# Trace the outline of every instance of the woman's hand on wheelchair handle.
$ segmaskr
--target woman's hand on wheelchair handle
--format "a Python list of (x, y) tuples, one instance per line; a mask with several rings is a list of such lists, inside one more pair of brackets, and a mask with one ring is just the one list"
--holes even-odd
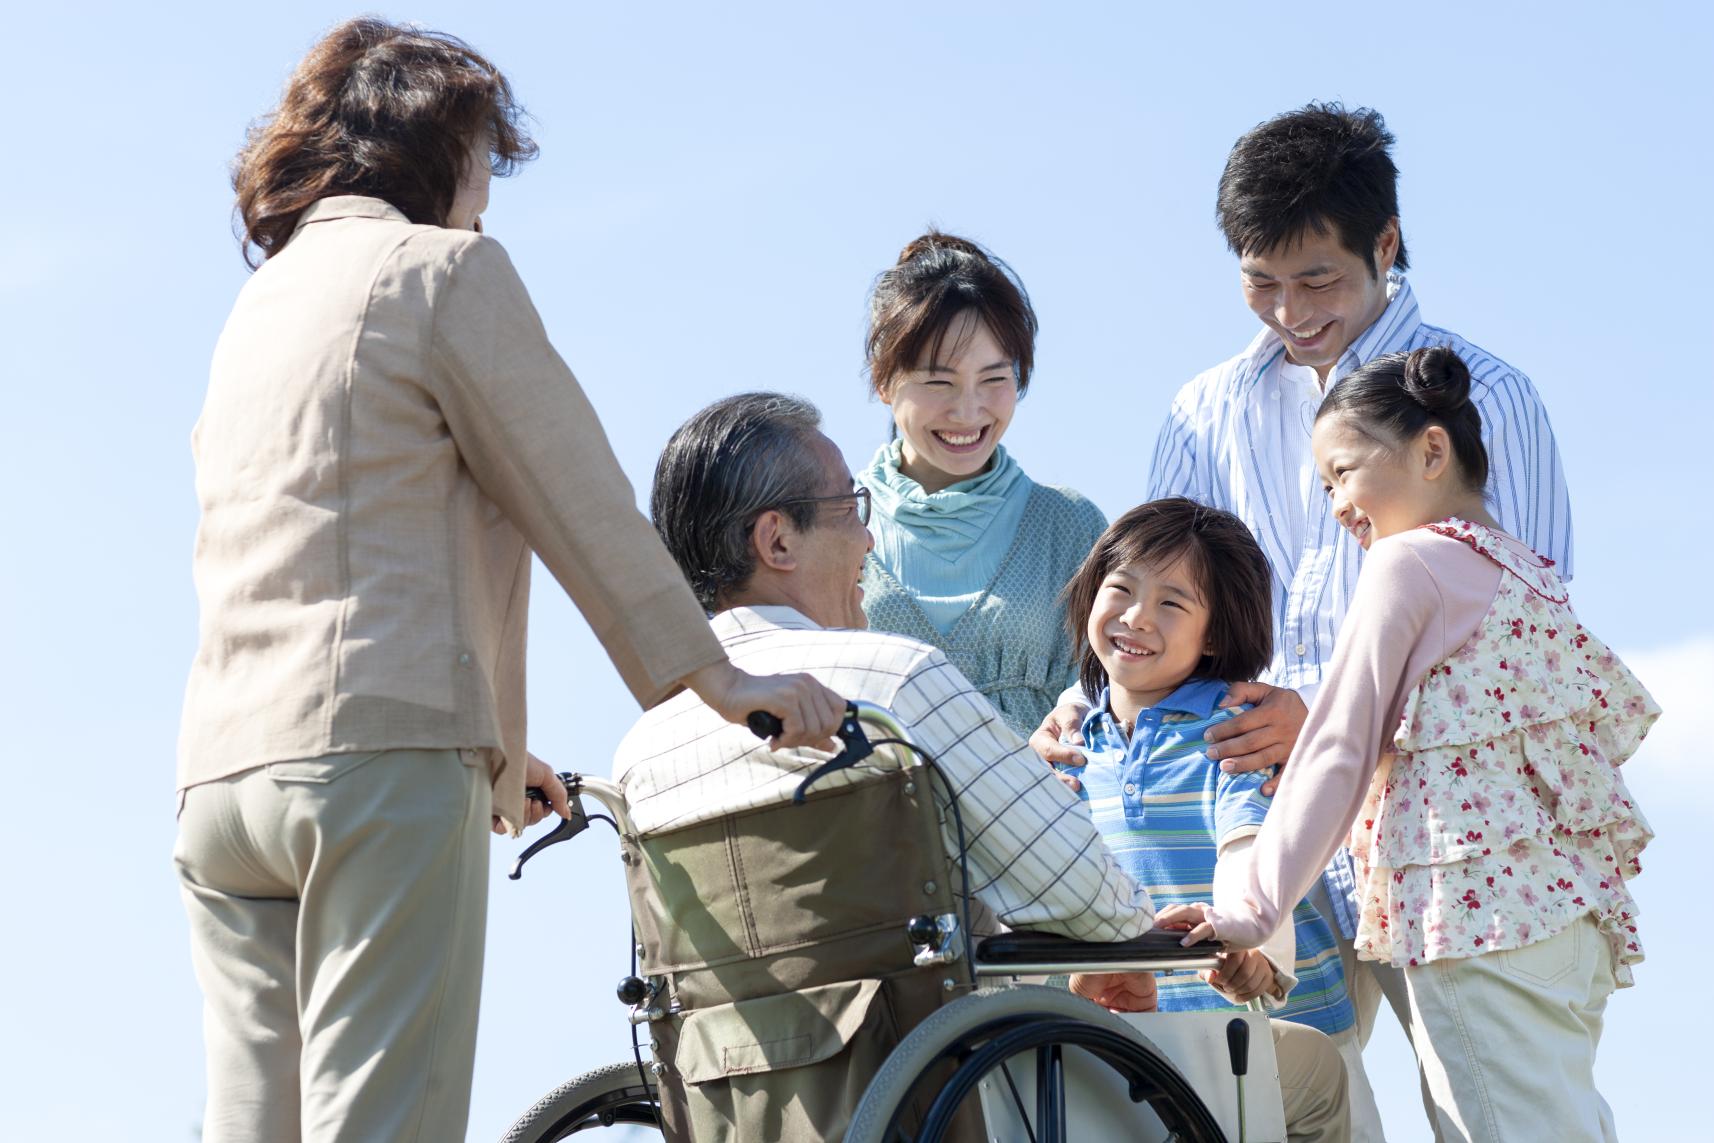
[(752, 675), (724, 661), (702, 668), (681, 680), (725, 720), (744, 726), (751, 711), (763, 710), (780, 718), (784, 725), (784, 733), (769, 742), (774, 749), (806, 747), (839, 749), (836, 736), (846, 711), (846, 700), (808, 674)]
[(1071, 976), (1069, 986), (1072, 992), (1115, 1012), (1151, 1012), (1157, 1009), (1158, 997), (1155, 975), (1151, 972), (1123, 972), (1119, 973), (1079, 973)]
[[(551, 813), (557, 814), (562, 818), (569, 818), (571, 814), (567, 790), (552, 767), (530, 752), (527, 756), (525, 786), (539, 788), (547, 798), (547, 804), (526, 798), (524, 829), (534, 826)], [(510, 832), (496, 814), (492, 817), (491, 826), (494, 833), (504, 836)]]

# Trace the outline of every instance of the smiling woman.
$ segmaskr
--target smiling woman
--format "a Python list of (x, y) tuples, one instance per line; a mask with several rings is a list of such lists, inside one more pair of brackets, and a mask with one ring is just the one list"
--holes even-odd
[(1036, 317), (1021, 282), (1006, 264), (966, 239), (931, 231), (912, 241), (873, 287), (867, 351), (872, 390), (892, 411), (894, 435), (858, 479), (874, 493), (874, 550), (864, 571), (865, 609), (871, 627), (909, 636), (941, 648), (1019, 733), (1029, 734), (1076, 674), (1064, 635), (1061, 590), (1106, 524), (1098, 509), (1074, 491), (1035, 484), (999, 445), (1032, 374)]

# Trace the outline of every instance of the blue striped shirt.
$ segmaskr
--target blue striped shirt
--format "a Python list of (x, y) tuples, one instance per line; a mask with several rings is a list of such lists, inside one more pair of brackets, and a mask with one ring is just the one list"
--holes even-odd
[[(1205, 731), (1213, 725), (1237, 715), (1242, 708), (1219, 708), (1228, 686), (1216, 680), (1191, 679), (1156, 706), (1141, 712), (1129, 737), (1109, 712), (1106, 690), (1081, 726), (1088, 765), (1076, 769), (1093, 822), (1121, 867), (1146, 888), (1157, 906), (1210, 900), (1218, 848), (1222, 843), (1257, 831), (1272, 801), (1258, 790), (1269, 773), (1224, 774), (1206, 755)], [(1332, 932), (1307, 900), (1294, 909), (1296, 987), (1275, 1015), (1335, 1034), (1354, 1025), (1354, 1018)], [(1159, 978), (1159, 1006), (1162, 1011), (1230, 1009), (1231, 1004), (1192, 973), (1171, 973)]]

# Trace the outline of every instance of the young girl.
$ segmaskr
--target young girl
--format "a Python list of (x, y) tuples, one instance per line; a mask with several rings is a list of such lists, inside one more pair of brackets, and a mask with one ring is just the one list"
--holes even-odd
[[(1105, 531), (1067, 586), (1067, 626), (1085, 693), (1100, 697), (1082, 724), (1086, 765), (1068, 770), (1108, 848), (1161, 906), (1186, 902), (1204, 894), (1218, 868), (1248, 849), (1272, 801), (1259, 792), (1269, 772), (1225, 774), (1206, 755), (1205, 732), (1245, 709), (1223, 706), (1230, 682), (1254, 678), (1272, 659), (1270, 568), (1249, 530), (1234, 515), (1174, 497), (1133, 508)], [(1234, 951), (1212, 975), (1166, 974), (1158, 980), (1158, 1008), (1163, 1011), (1222, 1009), (1260, 996), (1275, 1016), (1316, 1028), (1332, 1037), (1347, 1065), (1354, 1138), (1380, 1140), (1380, 1122), (1365, 1074), (1337, 947), (1324, 920), (1300, 892), (1296, 908), (1280, 918), (1263, 949)]]
[(1578, 622), (1550, 562), (1496, 527), (1482, 502), (1488, 464), (1465, 364), (1448, 348), (1431, 348), (1377, 358), (1336, 384), (1319, 410), (1313, 436), (1316, 461), (1339, 520), (1369, 551), (1334, 657), (1247, 863), (1216, 876), (1212, 902), (1164, 910), (1159, 924), (1192, 926), (1186, 941), (1214, 936), (1237, 948), (1260, 945), (1347, 835), (1358, 866), (1360, 955), (1402, 966), (1416, 1017), (1417, 1044), (1444, 1140), (1614, 1139), (1614, 1125), (1591, 1071), (1607, 998), (1643, 957), (1626, 884), (1651, 833), (1618, 773), (1660, 711), (1624, 665)]
[(871, 389), (890, 410), (894, 434), (857, 478), (872, 493), (874, 549), (863, 571), (864, 607), (871, 628), (905, 635), (941, 648), (1021, 736), (1033, 732), (1075, 674), (1062, 631), (1062, 588), (1106, 523), (1098, 508), (1072, 490), (1035, 483), (1000, 444), (1031, 381), (1037, 320), (1023, 285), (1005, 263), (967, 239), (932, 231), (911, 241), (873, 286), (866, 348)]

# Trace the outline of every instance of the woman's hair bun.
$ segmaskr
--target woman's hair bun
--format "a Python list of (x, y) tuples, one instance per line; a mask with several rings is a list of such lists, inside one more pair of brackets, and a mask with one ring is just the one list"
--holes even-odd
[(1470, 373), (1467, 366), (1455, 351), (1445, 346), (1429, 346), (1409, 352), (1404, 365), (1404, 389), (1411, 397), (1430, 412), (1449, 413), (1469, 402)]

